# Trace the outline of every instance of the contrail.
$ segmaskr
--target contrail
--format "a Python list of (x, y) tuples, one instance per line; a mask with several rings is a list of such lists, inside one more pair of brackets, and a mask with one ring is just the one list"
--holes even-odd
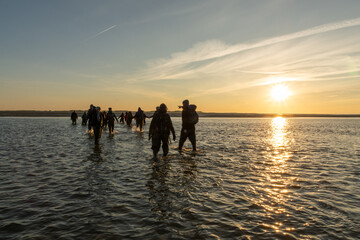
[(114, 25), (102, 31), (95, 35), (93, 36), (96, 37), (105, 32), (111, 30), (111, 29), (116, 27), (118, 25)]
[(114, 28), (118, 26), (116, 25), (114, 25), (100, 32), (89, 38), (88, 39), (88, 40), (96, 37)]

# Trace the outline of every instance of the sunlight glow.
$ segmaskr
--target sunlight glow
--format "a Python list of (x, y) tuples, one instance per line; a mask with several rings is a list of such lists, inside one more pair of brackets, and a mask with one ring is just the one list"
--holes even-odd
[(283, 101), (287, 99), (288, 97), (292, 95), (291, 91), (289, 90), (287, 86), (283, 85), (277, 85), (273, 87), (272, 86), (271, 92), (271, 96), (273, 100), (278, 101)]

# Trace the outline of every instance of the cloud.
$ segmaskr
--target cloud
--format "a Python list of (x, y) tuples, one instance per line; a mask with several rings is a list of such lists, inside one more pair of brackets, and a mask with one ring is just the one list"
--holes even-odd
[(218, 86), (203, 84), (201, 88), (194, 90), (198, 95), (223, 93), (251, 87), (273, 84), (279, 82), (302, 81), (326, 81), (343, 78), (359, 72), (360, 52), (360, 33), (351, 29), (340, 34), (336, 30), (360, 26), (360, 17), (340, 22), (322, 25), (305, 30), (260, 41), (230, 45), (218, 40), (212, 40), (196, 44), (186, 51), (172, 54), (170, 58), (154, 60), (148, 63), (148, 67), (138, 75), (134, 76), (133, 81), (187, 80), (205, 81), (205, 79), (218, 79)]
[(351, 19), (339, 22), (322, 25), (301, 31), (289, 34), (271, 38), (266, 39), (258, 42), (246, 44), (228, 45), (221, 42), (217, 40), (213, 40), (202, 43), (198, 43), (192, 48), (184, 52), (176, 53), (173, 54), (170, 59), (163, 59), (155, 61), (151, 64), (153, 68), (161, 68), (193, 63), (195, 62), (204, 61), (229, 55), (252, 49), (271, 45), (282, 42), (328, 32), (351, 27), (360, 26), (360, 18)]

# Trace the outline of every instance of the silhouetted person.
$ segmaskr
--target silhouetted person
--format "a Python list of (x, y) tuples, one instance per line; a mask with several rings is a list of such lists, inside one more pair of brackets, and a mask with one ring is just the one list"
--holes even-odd
[(188, 137), (192, 145), (193, 151), (196, 151), (196, 140), (195, 129), (195, 125), (198, 121), (198, 115), (196, 112), (196, 106), (194, 105), (189, 105), (189, 101), (188, 100), (184, 100), (183, 102), (183, 106), (178, 107), (183, 109), (182, 114), (182, 126), (180, 138), (179, 143), (179, 150), (181, 151), (184, 144), (184, 143)]
[(106, 117), (108, 125), (109, 130), (109, 134), (113, 133), (114, 130), (115, 120), (118, 121), (118, 119), (112, 111), (112, 108), (109, 108), (109, 112), (108, 110)]
[(129, 111), (127, 115), (126, 122), (128, 126), (132, 126), (132, 122), (133, 116), (131, 111)]
[(82, 125), (84, 125), (84, 127), (87, 123), (87, 115), (85, 111), (82, 116)]
[(100, 107), (96, 107), (93, 112), (92, 115), (92, 126), (94, 130), (95, 142), (95, 144), (98, 144), (102, 134), (103, 116), (102, 112)]
[(125, 116), (123, 112), (119, 117), (120, 119), (120, 123), (124, 123)]
[(76, 125), (76, 120), (77, 122), (78, 116), (77, 114), (74, 110), (71, 114), (71, 118), (73, 126), (74, 125)]
[(143, 109), (142, 111), (140, 107), (139, 107), (137, 112), (135, 113), (134, 117), (136, 121), (136, 125), (137, 129), (139, 126), (140, 130), (141, 131), (142, 131), (145, 117), (145, 115), (143, 111)]
[(95, 106), (94, 108), (93, 104), (91, 104), (89, 109), (87, 113), (88, 125), (88, 131), (90, 132), (92, 127), (93, 127), (92, 121), (93, 119), (93, 114), (95, 111)]
[(104, 111), (102, 113), (103, 117), (103, 121), (102, 128), (105, 129), (106, 128), (108, 124), (107, 113), (108, 112)]
[(128, 117), (129, 113), (128, 115), (128, 112), (125, 112), (125, 123), (127, 123)]
[(153, 157), (156, 158), (160, 148), (162, 142), (163, 155), (166, 157), (169, 151), (169, 139), (170, 131), (172, 132), (174, 142), (176, 139), (176, 137), (173, 125), (170, 117), (168, 113), (167, 112), (167, 106), (163, 103), (162, 102), (158, 111), (154, 116), (150, 124), (149, 133), (149, 140), (152, 139), (152, 143)]

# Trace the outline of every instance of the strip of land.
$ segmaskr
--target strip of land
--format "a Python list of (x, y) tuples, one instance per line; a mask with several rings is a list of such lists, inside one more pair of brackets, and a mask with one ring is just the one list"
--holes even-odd
[[(285, 117), (342, 117), (340, 118), (348, 117), (352, 117), (359, 118), (360, 114), (287, 114), (265, 113), (218, 113), (198, 112), (200, 117), (210, 117), (217, 118), (215, 117), (224, 118), (271, 118), (280, 116)], [(0, 111), (0, 117), (70, 117), (71, 111), (47, 111), (25, 110), (20, 110), (18, 111)], [(181, 111), (170, 111), (169, 114), (173, 117), (181, 117)], [(80, 118), (83, 113), (88, 111), (86, 110), (75, 110)], [(128, 110), (120, 110), (118, 111), (114, 111), (118, 117), (122, 112), (130, 111)], [(152, 116), (154, 112), (144, 112), (148, 116)], [(137, 111), (131, 111), (134, 113)]]

